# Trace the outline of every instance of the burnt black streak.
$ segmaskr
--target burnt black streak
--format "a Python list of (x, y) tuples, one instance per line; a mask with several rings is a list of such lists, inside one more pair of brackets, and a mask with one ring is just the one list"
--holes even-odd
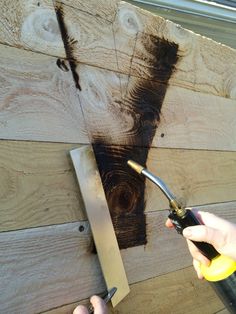
[(67, 72), (69, 71), (69, 69), (65, 63), (65, 61), (61, 59), (57, 59), (56, 65), (57, 63), (57, 65), (62, 71)]
[(73, 77), (75, 84), (76, 88), (81, 91), (81, 87), (79, 81), (79, 76), (76, 70), (76, 64), (75, 59), (73, 55), (73, 45), (77, 42), (71, 38), (68, 34), (67, 28), (64, 19), (63, 5), (58, 3), (55, 7), (57, 18), (60, 29), (63, 42), (66, 53), (66, 56), (68, 60)]
[(135, 57), (133, 62), (132, 67), (136, 67), (135, 59), (138, 63), (139, 58), (143, 62), (145, 59), (145, 66), (147, 70), (148, 68), (149, 74), (149, 79), (153, 80), (167, 84), (169, 79), (171, 75), (175, 69), (175, 66), (178, 60), (178, 56), (177, 54), (178, 48), (178, 44), (169, 41), (159, 37), (143, 33), (140, 35), (140, 39), (144, 45), (140, 47), (142, 49), (137, 49), (134, 54)]
[(134, 126), (127, 136), (127, 141), (131, 146), (109, 145), (106, 139), (108, 135), (104, 132), (103, 137), (101, 133), (93, 135), (93, 147), (101, 176), (107, 200), (120, 249), (147, 244), (146, 227), (146, 217), (144, 212), (145, 206), (145, 179), (128, 167), (127, 160), (131, 159), (145, 166), (147, 159), (148, 152), (160, 120), (161, 109), (170, 77), (174, 70), (177, 59), (178, 46), (163, 39), (152, 36), (145, 35), (143, 38), (144, 55), (149, 72), (148, 79), (141, 79), (133, 78), (135, 85), (127, 94), (125, 99), (119, 104), (113, 104), (134, 117)]
[(120, 249), (126, 248), (143, 244), (146, 244), (146, 218), (144, 214), (144, 177), (140, 176), (130, 169), (127, 164), (127, 160), (131, 158), (138, 161), (142, 164), (145, 164), (147, 151), (141, 147), (125, 146), (126, 147), (105, 145), (96, 141), (93, 146), (103, 185), (107, 200)]

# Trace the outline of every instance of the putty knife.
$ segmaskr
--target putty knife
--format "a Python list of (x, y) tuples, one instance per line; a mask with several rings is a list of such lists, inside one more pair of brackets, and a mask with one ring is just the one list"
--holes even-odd
[(90, 146), (84, 146), (70, 151), (70, 153), (75, 170), (78, 181), (85, 206), (87, 215), (90, 225), (98, 256), (103, 274), (108, 290), (114, 287), (118, 288), (111, 301), (113, 306), (116, 306), (130, 291), (123, 263), (117, 241), (111, 218), (101, 180), (92, 147)]

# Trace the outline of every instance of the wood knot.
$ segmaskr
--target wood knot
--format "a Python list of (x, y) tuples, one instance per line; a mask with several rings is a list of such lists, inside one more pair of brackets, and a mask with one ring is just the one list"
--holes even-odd
[(110, 207), (113, 211), (112, 210), (112, 215), (126, 215), (132, 213), (136, 208), (136, 203), (138, 198), (137, 193), (138, 192), (134, 190), (133, 185), (129, 182), (121, 182), (111, 190), (108, 194), (108, 200)]
[(45, 9), (46, 8), (37, 7), (37, 9), (28, 16), (26, 18), (22, 26), (21, 33), (21, 39), (25, 44), (26, 42), (28, 47), (35, 47), (36, 42), (39, 43), (43, 43), (47, 42), (51, 46), (56, 47), (54, 46), (61, 47), (61, 38), (57, 20), (53, 10)]
[(143, 26), (140, 19), (138, 17), (134, 10), (128, 9), (125, 7), (124, 7), (120, 9), (118, 14), (119, 22), (119, 23), (124, 30), (128, 33), (132, 35), (133, 34), (137, 34), (137, 33), (142, 31), (143, 27)]

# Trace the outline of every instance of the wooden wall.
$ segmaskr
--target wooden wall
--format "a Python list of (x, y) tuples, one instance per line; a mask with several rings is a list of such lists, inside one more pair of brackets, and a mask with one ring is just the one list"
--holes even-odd
[[(147, 86), (143, 99), (152, 92), (160, 103), (159, 116), (151, 124), (152, 137), (148, 136), (147, 147), (142, 143), (147, 155), (146, 163), (150, 170), (160, 175), (178, 196), (186, 199), (186, 205), (204, 208), (236, 223), (236, 51), (183, 29), (179, 26), (124, 2), (103, 0), (96, 1), (68, 0), (59, 1), (43, 0), (20, 0), (16, 1), (2, 1), (0, 37), (0, 262), (0, 313), (71, 313), (77, 303), (86, 302), (89, 295), (102, 292), (105, 288), (97, 256), (91, 252), (93, 244), (80, 193), (68, 153), (70, 149), (102, 139), (110, 147), (128, 147), (131, 152), (141, 134), (135, 124), (138, 120), (142, 128), (150, 125), (150, 117), (156, 109), (143, 113), (143, 103), (139, 112), (133, 112), (131, 104), (138, 102), (136, 91), (137, 87)], [(205, 281), (198, 281), (192, 268), (190, 255), (182, 238), (164, 227), (168, 206), (166, 199), (151, 183), (146, 182), (145, 189), (146, 245), (139, 245), (121, 250), (123, 260), (132, 292), (111, 313), (217, 313), (225, 308)], [(171, 61), (165, 58), (161, 49), (152, 52), (151, 47), (160, 48), (160, 42), (177, 48), (177, 59), (166, 82), (162, 80), (162, 75)], [(157, 63), (155, 52), (164, 63)]]

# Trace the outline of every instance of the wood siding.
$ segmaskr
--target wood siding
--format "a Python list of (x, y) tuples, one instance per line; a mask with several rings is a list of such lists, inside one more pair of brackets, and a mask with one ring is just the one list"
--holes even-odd
[[(140, 156), (149, 169), (161, 177), (176, 195), (185, 200), (186, 205), (208, 210), (236, 223), (236, 52), (232, 49), (190, 32), (171, 22), (124, 2), (117, 1), (31, 0), (7, 1), (2, 2), (0, 37), (0, 218), (0, 313), (41, 313), (54, 314), (71, 313), (78, 302), (87, 303), (90, 295), (101, 293), (105, 288), (97, 256), (92, 252), (93, 243), (82, 200), (69, 155), (69, 149), (92, 143), (97, 153), (104, 154), (109, 151), (109, 165), (121, 167), (122, 179), (127, 184), (126, 172), (123, 167), (126, 154)], [(149, 182), (143, 182), (143, 214), (146, 220), (146, 234), (147, 244), (129, 247), (121, 252), (131, 289), (131, 293), (114, 309), (109, 308), (111, 313), (129, 314), (136, 313), (224, 313), (224, 307), (206, 282), (199, 282), (191, 266), (191, 258), (184, 240), (172, 230), (167, 230), (164, 225), (168, 212), (168, 202), (159, 190)], [(133, 196), (133, 190), (130, 184), (125, 185)], [(101, 170), (105, 173), (104, 164), (100, 163)]]

